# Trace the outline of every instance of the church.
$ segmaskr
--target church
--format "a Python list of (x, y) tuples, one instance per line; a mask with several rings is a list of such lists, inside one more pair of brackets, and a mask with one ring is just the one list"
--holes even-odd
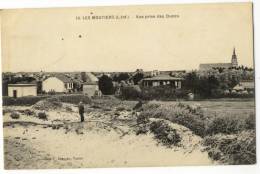
[(237, 57), (236, 52), (234, 47), (232, 56), (231, 61), (231, 63), (220, 63), (204, 64), (200, 64), (199, 66), (199, 70), (204, 71), (209, 70), (215, 68), (225, 68), (227, 69), (231, 67), (237, 67), (238, 65)]

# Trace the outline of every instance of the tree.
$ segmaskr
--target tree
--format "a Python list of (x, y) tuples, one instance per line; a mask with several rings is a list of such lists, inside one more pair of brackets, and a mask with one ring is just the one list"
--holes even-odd
[(195, 93), (199, 90), (199, 81), (200, 83), (199, 77), (196, 72), (190, 72), (192, 73), (188, 73), (185, 77), (184, 84), (184, 88), (191, 90), (194, 94)]
[(104, 75), (99, 79), (98, 86), (99, 84), (99, 88), (104, 95), (110, 95), (114, 93), (114, 89), (112, 81), (112, 79), (106, 75)]
[(133, 81), (136, 86), (140, 80), (141, 81), (144, 77), (144, 74), (142, 73), (136, 73), (133, 77)]
[(113, 77), (113, 81), (119, 82), (128, 80), (130, 76), (129, 75), (128, 73), (119, 73), (121, 74), (116, 75)]
[(86, 82), (87, 79), (86, 72), (81, 72), (81, 80), (84, 82)]

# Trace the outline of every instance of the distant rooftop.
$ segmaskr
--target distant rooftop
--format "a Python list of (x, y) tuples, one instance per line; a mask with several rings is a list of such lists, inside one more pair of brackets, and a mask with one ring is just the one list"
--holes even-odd
[(163, 74), (161, 74), (150, 78), (146, 78), (142, 80), (150, 81), (151, 79), (151, 81), (156, 80), (183, 80), (183, 78), (175, 77), (173, 77), (169, 75)]

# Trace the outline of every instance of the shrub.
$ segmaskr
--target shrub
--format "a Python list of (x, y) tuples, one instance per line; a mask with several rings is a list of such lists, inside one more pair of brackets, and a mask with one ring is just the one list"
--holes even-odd
[(227, 135), (221, 134), (210, 136), (205, 137), (203, 144), (207, 147), (206, 150), (208, 151), (209, 157), (213, 159), (213, 160), (217, 160), (227, 164), (233, 164), (237, 165), (248, 164), (255, 164), (256, 162), (256, 141), (255, 132), (251, 130), (252, 131), (243, 131), (238, 134)]
[(144, 87), (142, 88), (142, 92), (140, 96), (142, 99), (147, 100), (151, 100), (155, 99), (160, 100), (174, 100), (179, 98), (183, 98), (185, 97), (187, 92), (185, 90), (179, 89), (175, 89), (170, 86), (159, 86), (157, 87)]
[(150, 128), (151, 132), (153, 132), (154, 133), (156, 138), (165, 145), (169, 146), (173, 145), (177, 145), (181, 140), (181, 138), (179, 134), (177, 134), (177, 131), (169, 126), (165, 121), (161, 120), (159, 121), (155, 121), (151, 123)]
[(142, 98), (141, 94), (142, 96), (141, 92), (132, 86), (125, 86), (127, 87), (122, 87), (121, 89), (121, 93), (119, 97), (125, 100), (134, 100), (140, 98)]
[(47, 120), (47, 114), (44, 112), (39, 112), (38, 115), (39, 120), (40, 119)]
[(11, 118), (14, 119), (19, 119), (20, 117), (19, 113), (15, 112), (12, 112), (10, 115)]
[(238, 120), (240, 119), (228, 116), (224, 116), (226, 117), (217, 117), (215, 118), (210, 122), (208, 127), (206, 131), (206, 134), (211, 135), (220, 133), (229, 134), (237, 133), (242, 130), (244, 129), (244, 124), (243, 120)]
[(160, 118), (169, 120), (175, 123), (180, 124), (190, 129), (196, 134), (200, 136), (204, 136), (205, 135), (206, 121), (206, 117), (204, 117), (203, 113), (201, 109), (201, 108), (192, 109), (188, 106), (184, 104), (164, 104), (164, 105), (154, 102), (146, 104), (143, 108), (143, 110), (140, 114), (140, 116), (147, 116), (150, 118)]

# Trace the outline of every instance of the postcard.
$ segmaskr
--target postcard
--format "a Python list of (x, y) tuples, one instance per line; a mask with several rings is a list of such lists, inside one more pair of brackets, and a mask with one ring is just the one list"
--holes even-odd
[(255, 98), (254, 72), (252, 3), (213, 3), (209, 4), (185, 4), (88, 7), (12, 9), (1, 10), (2, 87), (4, 147), (4, 169), (52, 169), (122, 167), (147, 167), (217, 165), (251, 165), (256, 163)]

